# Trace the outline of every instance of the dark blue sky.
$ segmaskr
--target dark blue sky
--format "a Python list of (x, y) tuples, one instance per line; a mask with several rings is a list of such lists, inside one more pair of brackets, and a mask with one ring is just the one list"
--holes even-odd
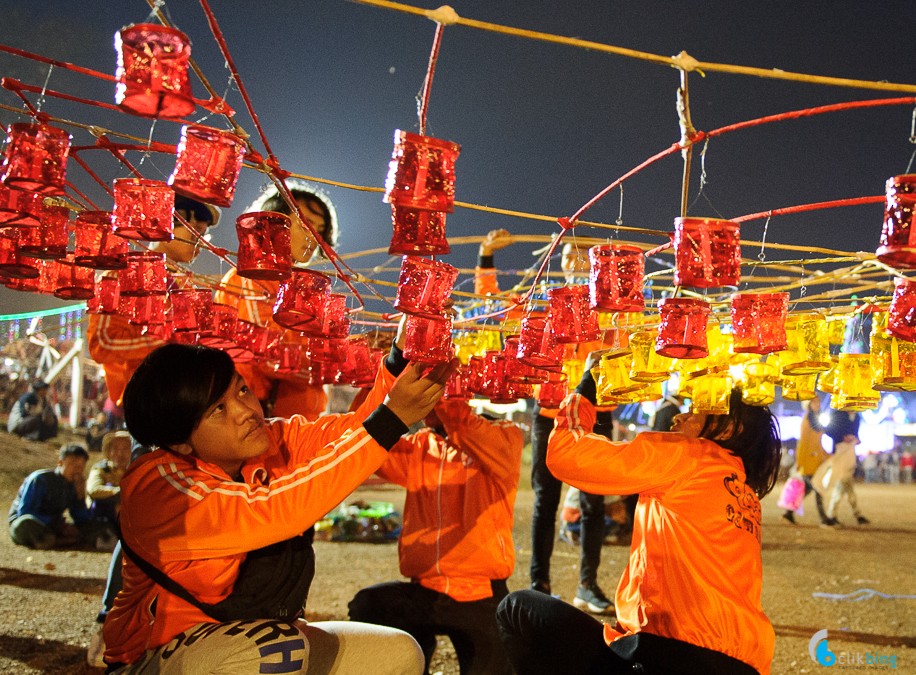
[[(445, 30), (429, 107), (427, 134), (460, 143), (456, 193), (459, 201), (548, 215), (570, 215), (607, 184), (679, 139), (675, 99), (680, 74), (667, 66), (453, 25)], [(418, 129), (415, 97), (422, 86), (435, 25), (425, 18), (341, 0), (273, 0), (267, 3), (212, 0), (212, 6), (275, 152), (285, 169), (345, 183), (382, 187), (395, 129)], [(457, 0), (451, 4), (462, 17), (604, 43), (667, 56), (686, 51), (698, 60), (867, 80), (916, 83), (916, 42), (912, 38), (911, 2), (689, 2), (637, 1)], [(705, 160), (707, 186), (697, 199), (700, 157), (695, 155), (689, 215), (727, 218), (803, 203), (881, 194), (887, 177), (905, 172), (915, 147), (911, 142), (912, 105), (836, 114), (760, 127), (710, 141)], [(5, 3), (1, 43), (112, 73), (116, 64), (111, 37), (121, 26), (146, 20), (148, 4), (135, 0), (13, 0)], [(897, 97), (901, 94), (771, 80), (712, 72), (689, 76), (693, 124), (702, 130), (789, 110), (854, 100)], [(880, 233), (882, 206), (874, 205), (772, 219), (766, 237), (771, 242), (875, 251)], [(669, 232), (680, 207), (681, 160), (676, 154), (645, 171), (624, 185), (623, 224)], [(377, 193), (329, 187), (341, 220), (341, 254), (387, 246), (391, 235), (389, 208)], [(225, 91), (228, 75), (196, 1), (176, 0), (168, 5), (173, 23), (192, 37), (194, 58), (218, 92)], [(497, 226), (518, 234), (550, 234), (556, 225), (458, 209), (447, 218), (449, 236), (480, 235)], [(48, 99), (43, 109), (54, 115), (148, 137), (150, 121)], [(265, 184), (260, 174), (244, 172), (234, 203), (216, 234), (216, 244), (235, 250), (234, 219)], [(54, 70), (49, 87), (111, 102), (112, 84)], [(47, 67), (0, 54), (0, 73), (42, 86)], [(3, 291), (0, 298), (1, 313), (55, 304), (55, 300)], [(618, 216), (619, 194), (617, 190), (587, 214), (588, 219), (612, 223)], [(530, 266), (532, 245), (520, 244), (500, 253), (500, 266)], [(173, 161), (160, 155), (143, 163), (149, 178), (167, 178)], [(473, 266), (477, 246), (463, 245), (445, 259), (460, 268)], [(105, 179), (126, 174), (101, 154), (87, 158)], [(180, 126), (158, 121), (152, 133), (159, 141), (175, 143)], [(110, 206), (76, 166), (69, 176), (108, 209)], [(243, 127), (255, 133), (237, 93), (228, 94)], [(207, 274), (222, 271), (216, 258), (203, 255), (194, 268)], [(742, 228), (744, 239), (760, 239), (762, 220)], [(387, 255), (355, 260), (355, 268), (383, 264)], [(18, 106), (15, 96), (0, 90), (0, 103)], [(0, 110), (1, 123), (16, 121), (16, 115)], [(85, 132), (73, 130), (76, 144), (88, 142)]]

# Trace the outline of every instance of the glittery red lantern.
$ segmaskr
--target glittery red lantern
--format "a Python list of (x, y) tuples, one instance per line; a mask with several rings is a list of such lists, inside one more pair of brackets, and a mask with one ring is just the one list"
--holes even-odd
[(236, 221), (236, 228), (238, 243), (237, 271), (240, 276), (254, 279), (269, 280), (281, 280), (290, 277), (292, 267), (290, 233), (291, 222), (288, 216), (275, 212), (248, 212), (239, 216)]
[(64, 193), (66, 173), (66, 164), (70, 148), (71, 136), (65, 130), (38, 123), (15, 123), (8, 127), (7, 143), (0, 169), (0, 182), (11, 188), (44, 194), (60, 195)]
[(675, 265), (674, 284), (705, 288), (737, 285), (740, 280), (740, 270), (741, 258), (739, 227), (738, 223), (722, 219), (690, 218), (684, 217), (675, 219), (674, 247), (675, 251)]
[(153, 241), (170, 241), (173, 237), (174, 201), (174, 191), (166, 182), (132, 177), (115, 180), (113, 184), (114, 199), (113, 222), (113, 229), (116, 234), (127, 239)]
[(448, 263), (412, 256), (403, 256), (398, 282), (398, 288), (394, 303), (394, 308), (405, 313), (433, 317), (441, 316), (445, 310), (446, 303), (449, 298), (459, 271)]
[(231, 206), (245, 153), (246, 147), (243, 140), (234, 133), (197, 125), (184, 126), (177, 149), (177, 161), (168, 182), (177, 193), (222, 207)]
[(671, 358), (690, 359), (702, 358), (708, 355), (706, 331), (710, 308), (704, 300), (689, 298), (667, 298), (659, 301), (660, 324), (656, 344), (656, 351), (663, 356)]
[(788, 346), (785, 326), (789, 297), (789, 293), (742, 293), (732, 295), (731, 308), (733, 347), (734, 353), (748, 353), (767, 354), (772, 352), (785, 350)]
[(574, 285), (548, 289), (550, 324), (557, 342), (562, 343), (582, 342), (595, 340), (600, 337), (600, 330), (596, 314), (591, 308), (589, 302), (589, 287), (585, 285)]
[(398, 206), (430, 211), (451, 212), (454, 207), (455, 163), (461, 148), (457, 143), (397, 130), (394, 139), (394, 148), (387, 177), (384, 201)]
[(621, 245), (598, 245), (590, 248), (588, 252), (590, 264), (589, 283), (589, 294), (590, 306), (597, 311), (612, 312), (642, 312), (645, 306), (642, 291), (644, 276), (644, 258), (642, 250), (635, 246)]

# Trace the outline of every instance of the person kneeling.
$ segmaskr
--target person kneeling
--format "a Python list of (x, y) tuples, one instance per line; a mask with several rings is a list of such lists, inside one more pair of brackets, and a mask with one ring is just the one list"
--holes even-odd
[(132, 375), (124, 394), (124, 409), (128, 431), (138, 442), (157, 448), (133, 461), (121, 481), (121, 531), (124, 554), (123, 585), (103, 626), (109, 672), (130, 673), (369, 673), (420, 673), (423, 666), (422, 652), (410, 635), (393, 629), (341, 621), (306, 623), (300, 617), (315, 570), (311, 526), (382, 465), (389, 450), (410, 425), (422, 419), (439, 399), (453, 364), (446, 364), (421, 378), (421, 369), (408, 365), (398, 378), (389, 363), (383, 364), (363, 405), (352, 413), (323, 416), (311, 423), (303, 417), (265, 419), (261, 406), (226, 353), (206, 347), (168, 344), (151, 352)]
[(497, 632), (494, 610), (508, 592), (506, 581), (514, 569), (515, 554), (512, 536), (513, 514), (523, 447), (523, 433), (513, 422), (491, 420), (473, 413), (465, 401), (442, 401), (425, 420), (426, 428), (397, 442), (377, 473), (384, 479), (406, 487), (403, 527), (399, 541), (400, 572), (412, 582), (384, 582), (359, 591), (349, 604), (349, 618), (399, 628), (410, 633), (422, 646), (428, 668), (437, 644), (436, 635), (447, 635), (454, 646), (462, 675), (499, 675), (512, 672)]
[(630, 557), (615, 594), (617, 625), (605, 624), (548, 595), (528, 590), (510, 594), (498, 607), (497, 622), (512, 663), (520, 674), (628, 673), (745, 675), (769, 673), (775, 645), (774, 629), (762, 609), (761, 512), (759, 499), (772, 490), (779, 469), (780, 439), (777, 422), (768, 408), (745, 405), (738, 390), (731, 391), (729, 414), (677, 414), (672, 432), (642, 432), (629, 442), (613, 442), (594, 433), (596, 386), (589, 369), (601, 354), (592, 353), (577, 391), (564, 400), (548, 443), (547, 464), (557, 478), (586, 491), (602, 494), (639, 494), (634, 521)]

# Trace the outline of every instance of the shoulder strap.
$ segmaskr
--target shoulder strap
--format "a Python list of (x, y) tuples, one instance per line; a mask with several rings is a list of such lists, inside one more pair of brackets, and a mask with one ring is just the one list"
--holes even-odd
[(163, 572), (140, 556), (129, 547), (122, 536), (120, 539), (122, 549), (137, 566), (152, 580), (170, 592), (202, 610), (205, 613), (210, 616), (209, 606), (201, 602), (196, 598), (183, 586), (169, 577)]

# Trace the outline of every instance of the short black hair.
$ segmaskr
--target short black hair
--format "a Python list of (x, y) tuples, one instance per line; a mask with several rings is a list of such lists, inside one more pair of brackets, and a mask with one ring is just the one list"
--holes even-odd
[(39, 391), (37, 390), (47, 389), (50, 387), (49, 383), (45, 381), (40, 379), (36, 379), (31, 383), (31, 387), (33, 391)]
[(128, 430), (135, 440), (144, 445), (159, 447), (167, 447), (187, 441), (205, 413), (228, 389), (235, 373), (235, 366), (230, 356), (223, 351), (197, 345), (167, 344), (150, 353), (136, 370), (127, 385), (124, 395), (124, 415)]
[(89, 454), (87, 450), (83, 445), (77, 444), (65, 444), (59, 449), (58, 457), (61, 461), (68, 457), (73, 457), (82, 458), (88, 461), (89, 457)]
[(208, 227), (216, 224), (214, 214), (208, 206), (202, 202), (179, 194), (175, 194), (174, 209), (177, 211), (185, 211), (193, 215), (197, 221), (209, 224)]
[(740, 390), (732, 389), (729, 402), (730, 406), (728, 414), (708, 415), (699, 436), (708, 439), (727, 449), (734, 455), (742, 459), (745, 469), (747, 483), (755, 492), (760, 499), (773, 489), (779, 469), (781, 450), (781, 443), (778, 421), (768, 407), (749, 405), (743, 401)]
[[(302, 200), (314, 207), (321, 213), (325, 221), (325, 228), (321, 234), (324, 241), (332, 248), (336, 246), (338, 235), (336, 219), (331, 212), (325, 199), (315, 193), (301, 188), (291, 187), (290, 192), (296, 200)], [(276, 212), (291, 216), (292, 212), (290, 206), (279, 194), (275, 194), (264, 201), (260, 207), (262, 211)], [(319, 247), (320, 255), (324, 256), (324, 251)]]

